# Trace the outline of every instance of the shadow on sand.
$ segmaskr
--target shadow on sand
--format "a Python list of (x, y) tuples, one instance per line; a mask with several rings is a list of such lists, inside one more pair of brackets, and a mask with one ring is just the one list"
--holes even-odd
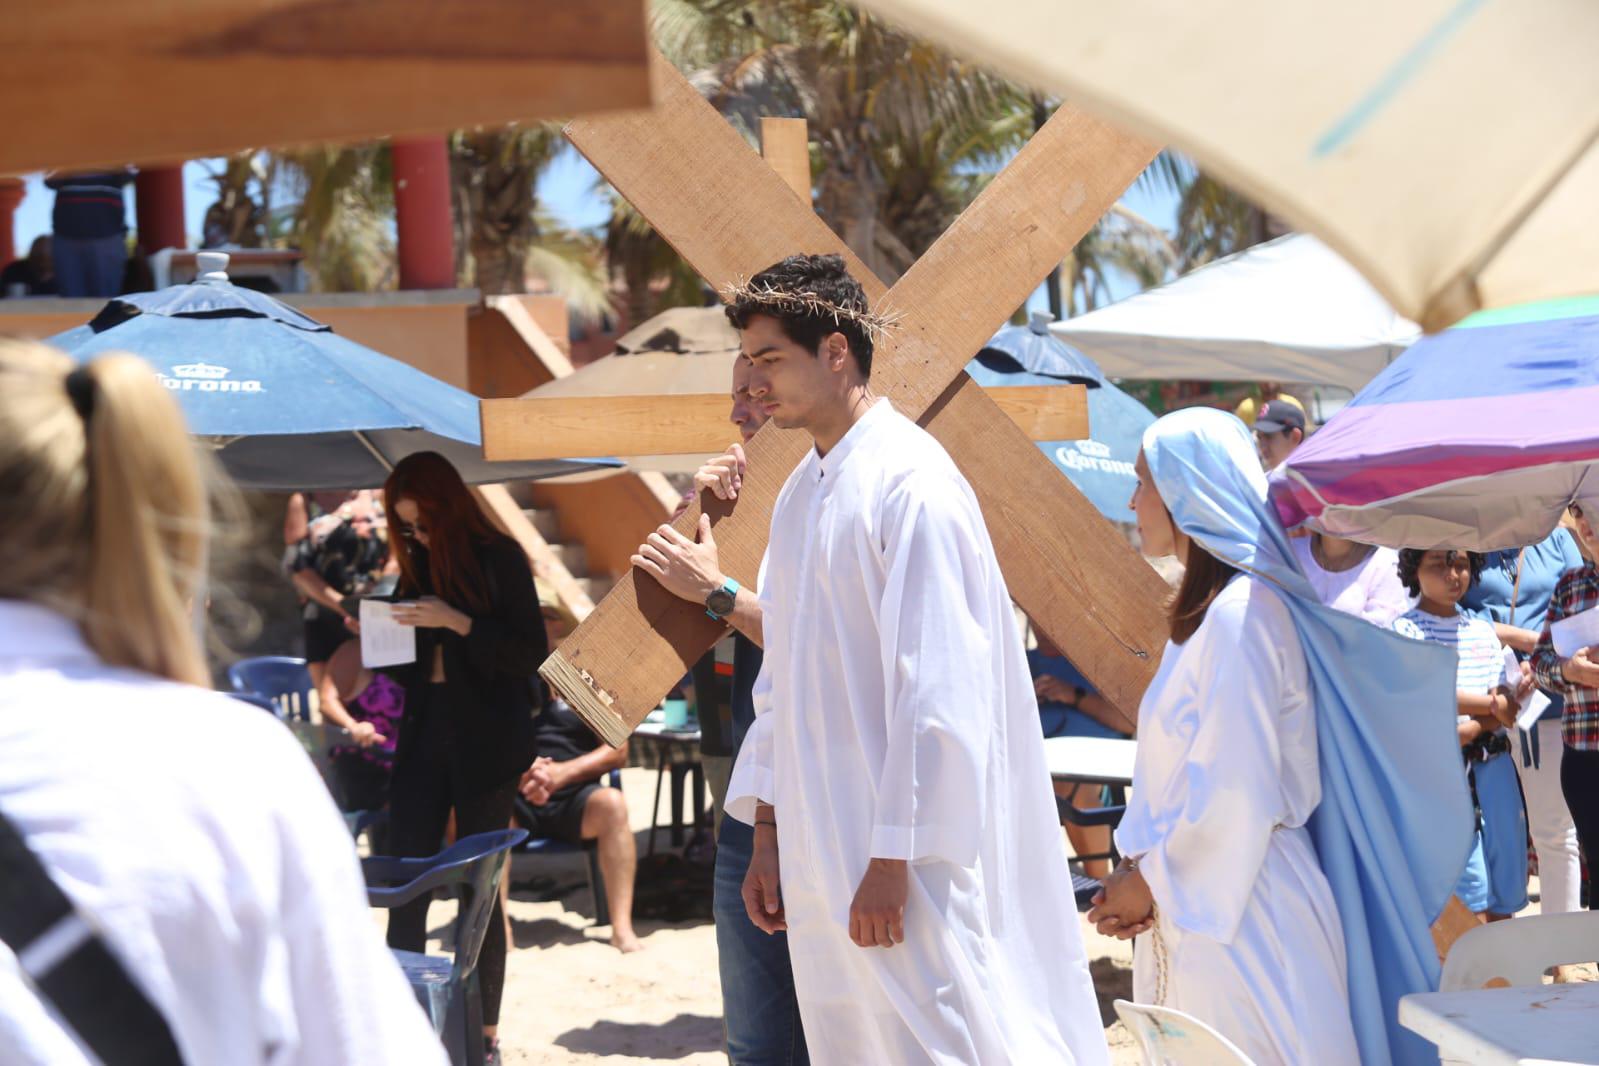
[(512, 943), (513, 949), (539, 949), (562, 945), (573, 945), (582, 944), (593, 938), (586, 936), (583, 930), (554, 918), (543, 918), (528, 920), (512, 917), (511, 922)]
[(666, 1022), (655, 1024), (600, 1021), (586, 1028), (570, 1030), (556, 1038), (555, 1044), (571, 1052), (600, 1056), (615, 1055), (658, 1060), (684, 1058), (692, 1054), (721, 1051), (724, 1047), (723, 1025), (720, 1017), (690, 1014), (681, 1014)]
[(1132, 1000), (1133, 996), (1132, 969), (1109, 958), (1099, 958), (1091, 961), (1089, 967), (1103, 1024), (1107, 1028), (1118, 1021), (1113, 1005), (1116, 999)]

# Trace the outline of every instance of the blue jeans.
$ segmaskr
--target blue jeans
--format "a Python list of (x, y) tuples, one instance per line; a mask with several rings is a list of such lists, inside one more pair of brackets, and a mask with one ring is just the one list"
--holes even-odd
[(750, 921), (740, 893), (753, 850), (753, 828), (731, 817), (723, 817), (716, 854), (713, 906), (729, 1058), (733, 1066), (804, 1066), (809, 1062), (794, 988), (786, 934), (767, 935)]
[(60, 296), (64, 298), (110, 298), (120, 293), (128, 257), (125, 239), (121, 234), (103, 238), (79, 239), (56, 236), (52, 239), (55, 272)]

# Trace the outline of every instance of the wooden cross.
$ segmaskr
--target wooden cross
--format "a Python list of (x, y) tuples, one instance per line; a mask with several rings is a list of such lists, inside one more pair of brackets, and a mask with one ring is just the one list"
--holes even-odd
[[(785, 182), (671, 66), (657, 56), (653, 68), (656, 105), (650, 112), (576, 121), (565, 130), (569, 139), (713, 288), (720, 290), (795, 252), (842, 254), (876, 309), (902, 314), (900, 325), (877, 346), (871, 385), (940, 440), (977, 492), (1012, 597), (1110, 701), (1131, 716), (1154, 670), (1166, 630), (1160, 606), (1168, 590), (1153, 571), (1012, 421), (963, 372), (964, 365), (1147, 165), (1157, 149), (1064, 106), (891, 291), (872, 275)], [(634, 572), (626, 575), (540, 671), (601, 737), (618, 745), (725, 630), (696, 604), (685, 603)], [(749, 469), (735, 507), (707, 498), (724, 571), (753, 588), (778, 490), (810, 445), (809, 436), (768, 424), (748, 445)], [(701, 508), (695, 503), (676, 526), (692, 536)]]
[[(722, 453), (737, 435), (728, 419), (729, 397), (725, 392), (663, 395), (538, 396), (480, 401), (484, 458), (492, 461), (572, 458), (581, 456), (658, 455), (713, 455)], [(1090, 435), (1085, 385), (997, 387), (985, 390), (1001, 412), (1034, 441), (1080, 440)]]

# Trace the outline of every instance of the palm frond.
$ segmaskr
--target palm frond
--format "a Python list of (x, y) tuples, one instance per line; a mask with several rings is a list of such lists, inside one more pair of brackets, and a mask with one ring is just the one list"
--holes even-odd
[(319, 146), (275, 151), (267, 165), (274, 191), (286, 193), (292, 200), (269, 215), (269, 224), (283, 242), (301, 249), (312, 288), (318, 291), (366, 291), (393, 287), (398, 274), (392, 230), (393, 206), (392, 166), (386, 145), (366, 144), (351, 146)]
[(609, 277), (602, 243), (595, 237), (562, 227), (547, 211), (539, 210), (535, 215), (541, 237), (529, 248), (526, 258), (526, 272), (543, 280), (550, 290), (564, 298), (573, 318), (582, 322), (596, 322), (614, 310)]

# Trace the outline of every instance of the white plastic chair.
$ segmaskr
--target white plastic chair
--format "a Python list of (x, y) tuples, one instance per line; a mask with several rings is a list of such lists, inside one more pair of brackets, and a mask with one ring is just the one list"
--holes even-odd
[(1232, 1043), (1198, 1018), (1173, 1009), (1137, 1004), (1117, 999), (1113, 1004), (1117, 1015), (1139, 1043), (1144, 1066), (1253, 1066), (1252, 1061)]
[(1466, 932), (1453, 943), (1443, 963), (1440, 992), (1471, 990), (1502, 982), (1512, 987), (1542, 984), (1544, 971), (1551, 966), (1599, 961), (1599, 912), (1576, 912), (1545, 915), (1535, 915), (1487, 924)]

